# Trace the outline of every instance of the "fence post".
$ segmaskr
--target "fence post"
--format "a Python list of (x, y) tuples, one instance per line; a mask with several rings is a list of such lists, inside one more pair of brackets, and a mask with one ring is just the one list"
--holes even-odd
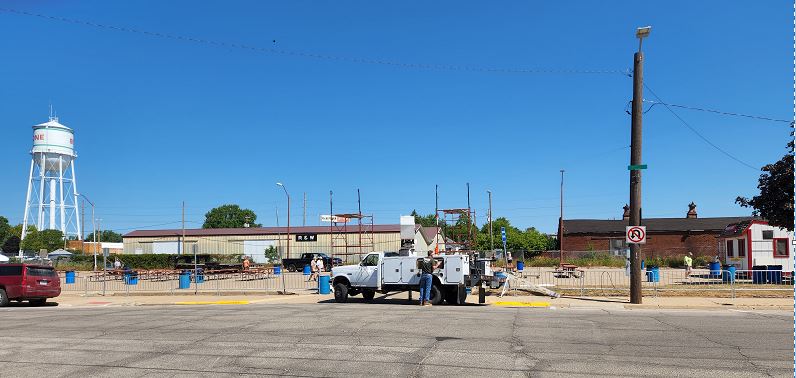
[(215, 280), (216, 284), (216, 288), (217, 296), (220, 296), (220, 279), (218, 279), (218, 275), (217, 275)]
[(82, 280), (84, 283), (84, 296), (88, 297), (88, 280), (87, 278), (83, 278)]
[(731, 296), (734, 300), (736, 298), (735, 289), (735, 277), (733, 276), (731, 277), (730, 278)]
[(583, 273), (581, 276), (581, 291), (580, 297), (583, 298), (584, 296), (584, 285), (586, 273), (585, 269)]

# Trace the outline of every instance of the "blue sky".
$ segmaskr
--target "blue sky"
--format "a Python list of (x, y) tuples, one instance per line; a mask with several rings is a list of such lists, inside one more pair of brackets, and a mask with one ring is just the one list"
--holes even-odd
[[(269, 53), (184, 41), (0, 12), (0, 111), (2, 176), (0, 214), (19, 224), (23, 214), (32, 125), (46, 121), (51, 102), (63, 123), (76, 131), (78, 189), (93, 199), (105, 227), (121, 232), (172, 222), (157, 228), (179, 227), (181, 201), (186, 201), (188, 227), (200, 227), (205, 212), (218, 204), (236, 203), (256, 211), (262, 224), (274, 226), (277, 206), (284, 226), (285, 198), (276, 181), (284, 182), (293, 197), (292, 225), (301, 224), (301, 193), (308, 193), (308, 225), (318, 224), (318, 215), (328, 213), (328, 191), (335, 191), (335, 213), (356, 211), (356, 188), (362, 190), (363, 212), (375, 214), (376, 223), (397, 223), (400, 214), (434, 212), (434, 184), (440, 185), (440, 207), (466, 207), (465, 183), (470, 182), (472, 203), (481, 221), (486, 220), (487, 189), (493, 190), (493, 212), (519, 226), (554, 232), (558, 215), (560, 169), (565, 169), (565, 218), (612, 218), (621, 216), (621, 206), (628, 202), (629, 118), (624, 109), (631, 98), (632, 78), (618, 74), (520, 73), (415, 68)], [(793, 118), (793, 4), (786, 1), (746, 2), (704, 1), (632, 2), (628, 1), (502, 2), (500, 8), (489, 2), (261, 1), (207, 2), (4, 1), (2, 6), (23, 11), (200, 39), (340, 57), (423, 64), (516, 69), (589, 70), (626, 70), (632, 67), (636, 26), (654, 26), (645, 44), (645, 82), (666, 102), (785, 119)], [(693, 200), (701, 216), (745, 215), (750, 212), (733, 204), (737, 195), (755, 195), (759, 172), (737, 163), (701, 140), (659, 105), (644, 115), (644, 217), (682, 217)], [(716, 145), (757, 168), (784, 155), (790, 129), (784, 124), (675, 109), (679, 115)]]

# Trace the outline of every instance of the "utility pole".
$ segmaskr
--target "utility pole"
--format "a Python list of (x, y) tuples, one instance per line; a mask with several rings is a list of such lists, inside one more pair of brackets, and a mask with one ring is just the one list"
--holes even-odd
[(435, 243), (435, 253), (439, 253), (439, 239), (440, 229), (438, 216), (439, 214), (439, 204), (438, 184), (435, 184), (435, 211), (434, 216), (436, 231), (434, 243)]
[(81, 203), (81, 236), (80, 234), (81, 245), (83, 245), (83, 241), (85, 240), (84, 234), (85, 230), (85, 199), (83, 199)]
[(290, 196), (285, 187), (280, 181), (275, 185), (282, 187), (286, 195), (287, 199), (287, 227), (286, 250), (286, 254), (289, 259), (290, 257), (290, 206)]
[(489, 223), (489, 228), (490, 246), (491, 252), (494, 252), (493, 234), (492, 215), (492, 194), (491, 190), (487, 190), (489, 201), (488, 219)]
[(562, 267), (564, 262), (563, 256), (564, 252), (563, 235), (564, 230), (563, 223), (563, 200), (564, 178), (564, 174), (565, 170), (560, 170), (561, 175), (560, 194), (560, 210), (559, 233), (559, 263)]
[(303, 195), (303, 217), (302, 226), (306, 226), (306, 211), (307, 199), (306, 192), (304, 192)]
[[(330, 230), (329, 234), (330, 246), (330, 266), (334, 268), (334, 238), (332, 233), (333, 229), (334, 219), (330, 219)], [(333, 208), (333, 191), (330, 189), (329, 193), (330, 213), (329, 211), (330, 217), (334, 217)]]
[[(630, 211), (629, 226), (639, 226), (641, 222), (641, 208), (642, 204), (641, 195), (641, 172), (640, 167), (642, 163), (642, 141), (643, 63), (642, 40), (649, 35), (651, 27), (637, 28), (636, 35), (639, 40), (639, 49), (634, 55), (633, 86), (631, 129), (631, 151), (629, 172), (630, 180)], [(630, 248), (631, 252), (630, 261), (631, 267), (630, 300), (631, 304), (642, 304), (640, 258), (640, 244), (631, 243)]]
[(182, 236), (180, 244), (180, 254), (184, 254), (185, 252), (185, 203), (183, 200), (182, 205)]
[[(104, 250), (102, 250), (103, 260), (103, 280), (102, 295), (105, 296), (106, 294), (107, 268), (107, 260), (106, 255)], [(98, 219), (98, 229), (95, 233), (98, 231), (99, 235), (95, 247), (101, 247), (101, 234), (102, 230), (101, 223), (102, 219)]]

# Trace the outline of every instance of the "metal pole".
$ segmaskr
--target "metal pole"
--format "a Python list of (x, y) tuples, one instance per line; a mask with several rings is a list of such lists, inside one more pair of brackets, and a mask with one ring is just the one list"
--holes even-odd
[(182, 236), (180, 244), (180, 254), (184, 254), (185, 252), (185, 203), (183, 200), (182, 205)]
[[(643, 69), (643, 54), (641, 50), (641, 39), (638, 52), (634, 53), (633, 91), (631, 129), (631, 152), (630, 165), (642, 165), (642, 133)], [(630, 211), (629, 226), (639, 226), (641, 221), (641, 170), (632, 169), (630, 173)], [(631, 244), (631, 279), (630, 302), (634, 304), (642, 304), (642, 299), (640, 261), (640, 244)]]
[(304, 192), (303, 195), (303, 215), (302, 226), (306, 226), (306, 209), (307, 199), (306, 192)]
[[(107, 261), (106, 256), (104, 250), (103, 251), (103, 294), (101, 295), (105, 296), (106, 294), (107, 268)], [(97, 247), (101, 246), (101, 234), (102, 230), (101, 225), (101, 219), (98, 220), (99, 224), (98, 230), (100, 234), (98, 241), (99, 245), (94, 245)]]
[[(334, 240), (332, 232), (333, 232), (333, 220), (335, 219), (330, 219), (330, 230), (329, 234), (330, 244), (330, 267), (334, 267)], [(330, 209), (330, 217), (334, 217), (333, 210), (333, 191), (331, 190), (329, 191)]]
[(559, 234), (559, 262), (561, 267), (564, 263), (563, 256), (564, 252), (563, 235), (564, 230), (563, 223), (563, 201), (564, 179), (564, 174), (565, 170), (560, 170), (561, 175), (560, 194), (560, 211)]
[(361, 203), (360, 190), (358, 187), (357, 191), (358, 209), (358, 239), (359, 259), (361, 262), (362, 258), (362, 220)]
[(487, 190), (488, 195), (489, 199), (489, 209), (488, 213), (489, 221), (489, 228), (490, 246), (491, 252), (494, 252), (493, 234), (492, 207), (492, 194), (491, 190)]

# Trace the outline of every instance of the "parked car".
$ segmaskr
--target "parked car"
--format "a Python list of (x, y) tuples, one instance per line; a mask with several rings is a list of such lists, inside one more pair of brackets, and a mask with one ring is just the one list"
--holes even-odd
[(321, 258), (323, 261), (325, 270), (329, 270), (333, 262), (335, 266), (342, 264), (342, 259), (336, 257), (332, 259), (324, 253), (304, 253), (298, 258), (286, 258), (282, 260), (282, 264), (289, 272), (294, 272), (298, 270), (303, 269), (304, 266), (309, 264), (316, 256)]
[(34, 305), (43, 305), (48, 298), (53, 298), (59, 296), (61, 292), (60, 279), (56, 271), (51, 266), (24, 264), (2, 264), (0, 267), (0, 307), (8, 305), (10, 300), (21, 301), (25, 300)]

